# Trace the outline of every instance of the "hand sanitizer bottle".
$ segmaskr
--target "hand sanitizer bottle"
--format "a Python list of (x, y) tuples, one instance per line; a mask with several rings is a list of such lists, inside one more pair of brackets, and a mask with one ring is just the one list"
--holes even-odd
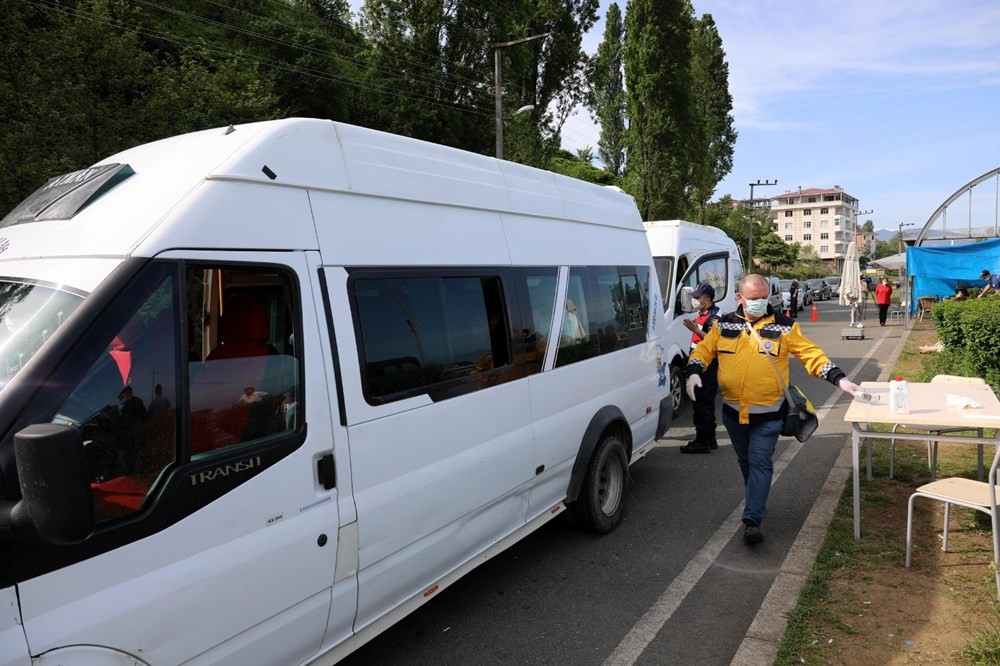
[(909, 413), (907, 383), (901, 376), (897, 376), (894, 380), (889, 382), (889, 404), (891, 413)]

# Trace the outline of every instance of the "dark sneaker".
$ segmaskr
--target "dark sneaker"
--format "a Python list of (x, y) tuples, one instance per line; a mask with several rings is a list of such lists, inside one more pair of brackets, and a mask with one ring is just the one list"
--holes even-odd
[(710, 449), (714, 450), (718, 449), (718, 445), (717, 440), (714, 434), (710, 437), (709, 443), (710, 447)]
[(745, 544), (752, 545), (762, 543), (764, 539), (761, 531), (758, 525), (748, 521), (746, 522), (743, 539)]
[(680, 451), (683, 453), (696, 454), (706, 454), (711, 452), (711, 448), (708, 442), (700, 441), (696, 439), (691, 441), (686, 445), (680, 447)]

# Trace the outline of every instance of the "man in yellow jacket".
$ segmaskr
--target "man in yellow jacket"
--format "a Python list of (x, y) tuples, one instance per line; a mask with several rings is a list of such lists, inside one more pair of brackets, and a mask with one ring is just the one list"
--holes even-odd
[[(797, 321), (775, 312), (768, 303), (769, 283), (762, 275), (750, 274), (741, 279), (737, 293), (737, 311), (723, 316), (691, 353), (686, 371), (688, 395), (693, 397), (695, 388), (702, 385), (701, 375), (713, 360), (718, 360), (718, 384), (723, 396), (722, 418), (738, 460), (746, 488), (745, 507), (742, 515), (744, 526), (744, 542), (752, 545), (763, 541), (760, 525), (766, 513), (766, 503), (773, 475), (773, 452), (789, 408), (783, 392), (788, 380), (789, 353), (799, 359), (812, 376), (828, 381), (851, 395), (860, 390), (814, 343), (804, 336)], [(770, 354), (781, 374), (780, 378), (765, 354)], [(752, 326), (760, 340), (748, 330)]]

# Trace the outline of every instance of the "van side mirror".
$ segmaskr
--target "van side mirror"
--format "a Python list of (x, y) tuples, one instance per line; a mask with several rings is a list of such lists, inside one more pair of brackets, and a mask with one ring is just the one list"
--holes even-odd
[(95, 524), (88, 470), (81, 431), (75, 427), (50, 423), (30, 425), (14, 435), (14, 446), (22, 498), (13, 508), (11, 512), (15, 526), (27, 520), (45, 541), (55, 544), (72, 544), (82, 542), (92, 534)]
[(676, 315), (693, 312), (694, 310), (692, 303), (693, 298), (692, 295), (693, 287), (684, 286), (679, 292), (676, 307)]

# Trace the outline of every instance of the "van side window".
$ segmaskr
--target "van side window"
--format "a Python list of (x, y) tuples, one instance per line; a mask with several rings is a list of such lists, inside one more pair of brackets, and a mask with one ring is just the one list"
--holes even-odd
[(151, 269), (124, 293), (115, 309), (102, 320), (95, 335), (104, 340), (98, 349), (91, 340), (83, 341), (81, 355), (97, 353), (63, 404), (57, 410), (52, 422), (78, 426), (82, 431), (89, 471), (96, 520), (105, 521), (132, 513), (140, 508), (160, 473), (177, 459), (176, 416), (179, 386), (177, 375), (177, 290), (175, 269), (168, 265)]
[(621, 277), (622, 286), (624, 290), (625, 302), (625, 314), (626, 332), (628, 336), (628, 346), (645, 341), (645, 332), (647, 317), (647, 307), (645, 283), (641, 282), (638, 275), (623, 273)]
[(299, 365), (295, 348), (296, 324), (300, 319), (291, 275), (284, 270), (270, 267), (188, 266), (186, 273), (190, 346), (188, 355), (191, 456), (195, 459), (301, 428)]
[(591, 326), (596, 328), (598, 336), (600, 353), (607, 353), (613, 350), (628, 347), (628, 321), (622, 283), (617, 267), (601, 267), (590, 267), (588, 271), (590, 276), (594, 297), (592, 301), (594, 307), (591, 310)]
[(521, 317), (522, 337), (526, 370), (527, 374), (534, 374), (541, 371), (554, 317), (554, 309), (558, 272), (555, 267), (514, 268), (514, 273)]
[[(645, 342), (645, 332), (648, 310), (647, 287), (639, 282), (639, 268), (621, 268), (613, 266), (571, 267), (567, 285), (567, 294), (556, 362), (557, 367)], [(642, 267), (642, 273), (648, 284), (648, 269)]]
[(374, 404), (400, 399), (448, 382), (466, 382), (470, 377), (483, 376), (512, 364), (510, 328), (501, 280), (495, 276), (401, 276), (397, 277), (359, 278), (352, 282), (351, 295), (357, 316), (365, 397)]
[(670, 278), (674, 262), (673, 257), (654, 257), (654, 267), (657, 276), (664, 307), (671, 302), (671, 287)]

